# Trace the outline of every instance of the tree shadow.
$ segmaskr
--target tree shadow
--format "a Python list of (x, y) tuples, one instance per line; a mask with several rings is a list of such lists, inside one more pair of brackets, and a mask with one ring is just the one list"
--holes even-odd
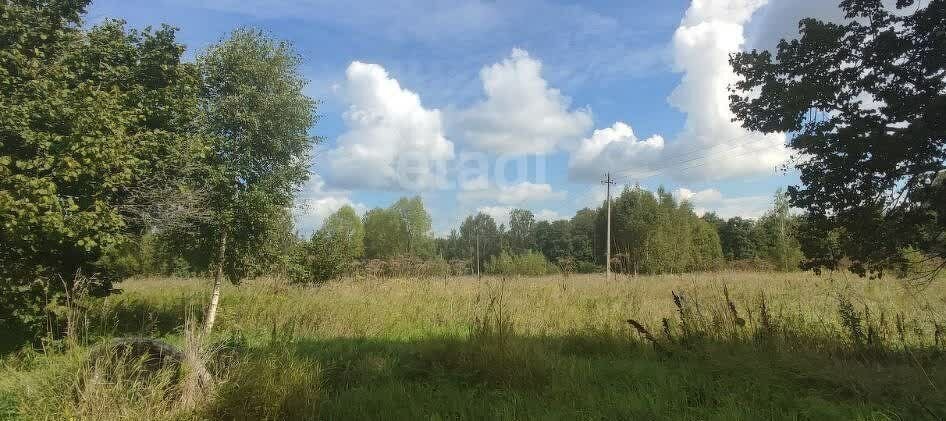
[(202, 308), (195, 305), (193, 298), (189, 297), (159, 301), (150, 300), (133, 295), (125, 295), (111, 302), (103, 301), (98, 301), (85, 312), (88, 325), (92, 329), (88, 333), (92, 338), (101, 337), (133, 335), (159, 337), (180, 332), (189, 313), (199, 316), (197, 309)]
[[(78, 310), (76, 324), (80, 342), (93, 343), (103, 338), (126, 336), (161, 337), (180, 332), (189, 311), (199, 318), (193, 299), (184, 297), (157, 302), (132, 295), (126, 295), (111, 300), (97, 299), (88, 303)], [(60, 341), (65, 335), (67, 321), (63, 315), (50, 314), (44, 326), (45, 332), (39, 335), (27, 325), (10, 321), (0, 326), (3, 332), (0, 336), (0, 357), (12, 354), (26, 346), (42, 347), (42, 343), (47, 340)]]
[(946, 365), (941, 358), (928, 360), (925, 368), (912, 363), (906, 356), (889, 357), (883, 364), (810, 352), (784, 352), (742, 343), (707, 341), (689, 350), (677, 346), (659, 353), (630, 335), (575, 332), (567, 335), (474, 338), (444, 336), (405, 340), (385, 340), (374, 338), (295, 338), (281, 346), (292, 347), (291, 358), (321, 364), (321, 394), (320, 415), (326, 419), (764, 419), (835, 419), (868, 418), (883, 414), (899, 416), (903, 419), (939, 419), (946, 416), (946, 406), (934, 385), (946, 384)]

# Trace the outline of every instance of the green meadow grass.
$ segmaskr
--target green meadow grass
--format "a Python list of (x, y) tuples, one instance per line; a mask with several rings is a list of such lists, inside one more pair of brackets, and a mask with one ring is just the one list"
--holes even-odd
[(5, 356), (0, 382), (0, 418), (23, 419), (506, 419), (510, 420), (639, 419), (720, 420), (745, 419), (850, 419), (865, 420), (942, 419), (946, 416), (946, 316), (946, 286), (941, 279), (920, 291), (893, 280), (869, 280), (838, 274), (829, 275), (723, 272), (670, 276), (618, 277), (609, 282), (601, 275), (548, 276), (539, 278), (347, 279), (315, 287), (291, 286), (266, 278), (226, 288), (207, 360), (218, 384), (199, 403), (183, 406), (180, 376), (175, 373), (146, 373), (91, 357), (95, 345), (113, 336), (150, 336), (182, 346), (185, 318), (199, 311), (209, 294), (207, 280), (150, 278), (125, 281), (120, 294), (88, 302), (82, 310), (82, 329), (76, 344), (49, 352), (25, 351)]

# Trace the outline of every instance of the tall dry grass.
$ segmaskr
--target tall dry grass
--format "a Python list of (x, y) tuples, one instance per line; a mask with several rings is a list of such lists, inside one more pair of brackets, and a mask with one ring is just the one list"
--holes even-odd
[[(797, 329), (828, 335), (845, 334), (847, 330), (838, 308), (842, 299), (848, 301), (858, 313), (868, 312), (877, 321), (882, 314), (886, 322), (903, 321), (903, 345), (923, 345), (935, 340), (936, 325), (946, 319), (946, 283), (937, 282), (923, 290), (915, 290), (896, 280), (870, 280), (842, 273), (821, 276), (805, 273), (767, 273), (721, 272), (713, 273), (632, 277), (606, 281), (602, 275), (570, 275), (568, 289), (561, 289), (561, 276), (505, 278), (503, 304), (510, 322), (519, 334), (535, 336), (563, 335), (585, 330), (626, 331), (628, 317), (659, 331), (664, 320), (678, 320), (679, 310), (673, 304), (673, 293), (683, 295), (703, 316), (737, 314), (747, 322), (760, 322), (760, 317), (780, 317)], [(483, 297), (500, 284), (501, 277), (450, 277), (446, 281), (397, 278), (384, 280), (346, 279), (315, 287), (290, 286), (269, 280), (257, 280), (226, 288), (221, 313), (222, 331), (268, 331), (274, 325), (294, 324), (298, 335), (324, 337), (378, 337), (407, 340), (444, 334), (464, 335), (479, 311)], [(122, 284), (125, 293), (105, 299), (97, 314), (134, 314), (140, 329), (156, 331), (157, 319), (167, 324), (170, 315), (186, 304), (204, 300), (208, 286), (202, 279), (133, 279)], [(759, 314), (763, 296), (767, 314)]]
[[(503, 392), (491, 398), (503, 408), (499, 418), (549, 418), (547, 400), (561, 404), (565, 393), (593, 407), (585, 412), (610, 417), (663, 417), (676, 412), (692, 416), (791, 415), (792, 394), (822, 390), (805, 382), (817, 381), (824, 390), (840, 390), (855, 403), (819, 404), (826, 414), (870, 414), (874, 400), (888, 399), (909, 407), (904, 414), (937, 414), (928, 402), (943, 386), (942, 366), (946, 285), (941, 281), (917, 291), (896, 280), (868, 280), (841, 274), (719, 272), (695, 274), (629, 277), (606, 281), (603, 275), (570, 275), (564, 289), (562, 276), (529, 277), (346, 279), (311, 287), (288, 285), (276, 279), (261, 279), (225, 287), (215, 336), (202, 339), (187, 316), (204, 303), (211, 285), (203, 279), (145, 278), (123, 282), (123, 293), (95, 301), (85, 309), (89, 337), (75, 343), (101, 343), (113, 336), (158, 336), (183, 348), (181, 366), (145, 371), (144, 361), (100, 355), (80, 345), (58, 355), (23, 354), (5, 359), (0, 389), (0, 415), (5, 398), (21, 418), (134, 419), (250, 419), (375, 418), (379, 415), (498, 417), (488, 410), (493, 403), (468, 401), (465, 394)], [(715, 381), (718, 369), (742, 382), (784, 382), (765, 364), (779, 354), (777, 366), (785, 376), (802, 376), (800, 389), (767, 397), (786, 400), (774, 407)], [(611, 383), (587, 393), (588, 381), (605, 376)], [(680, 363), (698, 374), (679, 374), (672, 367)]]

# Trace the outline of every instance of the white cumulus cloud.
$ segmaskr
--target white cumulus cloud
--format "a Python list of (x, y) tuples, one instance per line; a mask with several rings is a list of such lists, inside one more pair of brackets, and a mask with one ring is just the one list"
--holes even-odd
[(674, 191), (674, 196), (681, 201), (688, 201), (692, 203), (719, 202), (722, 198), (722, 194), (716, 189), (706, 189), (698, 191), (693, 191), (689, 189), (681, 187)]
[(536, 221), (547, 221), (551, 222), (556, 220), (565, 219), (569, 219), (564, 217), (556, 211), (549, 209), (543, 209), (535, 212), (534, 216)]
[(298, 232), (303, 235), (307, 235), (320, 228), (326, 218), (345, 205), (351, 205), (359, 214), (366, 211), (367, 207), (360, 203), (353, 202), (348, 191), (330, 190), (326, 188), (324, 180), (318, 174), (312, 174), (297, 199), (293, 211), (294, 222)]
[(549, 87), (542, 75), (542, 63), (521, 49), (513, 49), (511, 55), (502, 61), (483, 68), (479, 73), (487, 99), (457, 112), (451, 118), (451, 133), (456, 133), (467, 143), (477, 149), (489, 152), (518, 154), (537, 153), (542, 154), (554, 151), (564, 141), (577, 139), (584, 135), (592, 126), (591, 112), (586, 109), (570, 110), (570, 100), (557, 89)]
[(608, 170), (613, 169), (632, 170), (631, 163), (641, 163), (643, 169), (659, 160), (664, 149), (664, 139), (659, 135), (655, 135), (643, 140), (639, 139), (629, 125), (623, 122), (616, 122), (612, 127), (595, 130), (591, 137), (583, 139), (576, 150), (572, 153), (569, 168), (571, 177), (582, 180), (594, 180), (601, 177), (602, 169)]
[[(496, 206), (482, 206), (477, 208), (477, 212), (488, 215), (494, 219), (497, 225), (505, 225), (508, 229), (510, 218), (510, 212), (518, 207), (513, 206)], [(551, 222), (557, 220), (569, 218), (563, 217), (556, 211), (549, 209), (541, 209), (536, 211), (532, 211), (535, 221), (547, 221)]]
[(732, 122), (734, 116), (729, 108), (728, 87), (738, 80), (728, 61), (729, 54), (740, 50), (745, 42), (743, 27), (757, 9), (767, 3), (762, 0), (703, 0), (693, 2), (674, 35), (673, 43), (676, 68), (684, 73), (683, 79), (669, 97), (670, 104), (688, 114), (683, 132), (673, 146), (668, 148), (668, 156), (684, 156), (695, 149), (705, 151), (706, 158), (700, 159), (700, 164), (693, 164), (677, 170), (684, 179), (701, 178), (714, 179), (770, 173), (789, 158), (784, 135), (752, 133), (742, 128), (739, 122)]
[(454, 144), (444, 136), (441, 112), (424, 108), (418, 95), (404, 88), (379, 65), (355, 61), (350, 64), (346, 72), (346, 81), (339, 89), (343, 98), (350, 106), (342, 115), (348, 130), (337, 138), (336, 147), (327, 153), (332, 184), (348, 188), (370, 188), (394, 190), (424, 190), (439, 186), (445, 182), (446, 162), (454, 157)]
[(626, 124), (619, 122), (609, 129), (598, 130), (591, 138), (583, 140), (571, 158), (570, 173), (574, 179), (587, 181), (607, 171), (645, 176), (660, 172), (681, 180), (704, 179), (720, 179), (771, 173), (790, 156), (782, 133), (767, 134), (753, 133), (742, 128), (739, 122), (733, 122), (734, 115), (729, 108), (728, 87), (738, 79), (728, 63), (729, 54), (740, 50), (744, 44), (744, 26), (757, 10), (765, 4), (765, 0), (694, 0), (674, 34), (672, 44), (675, 70), (684, 73), (681, 81), (668, 98), (671, 105), (687, 115), (683, 130), (672, 142), (664, 143), (658, 134), (641, 143)]
[(493, 218), (497, 225), (504, 225), (508, 228), (510, 217), (510, 212), (515, 208), (511, 206), (484, 206), (477, 208), (477, 212), (488, 215)]

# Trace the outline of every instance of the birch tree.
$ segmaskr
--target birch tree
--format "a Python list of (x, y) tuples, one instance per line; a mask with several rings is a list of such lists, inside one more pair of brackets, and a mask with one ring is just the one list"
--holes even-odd
[(316, 121), (316, 101), (304, 94), (306, 83), (300, 73), (301, 59), (288, 43), (275, 40), (256, 30), (243, 28), (235, 31), (229, 37), (212, 46), (197, 59), (202, 81), (201, 107), (205, 133), (211, 140), (210, 170), (207, 179), (212, 191), (210, 201), (214, 220), (202, 228), (207, 237), (206, 248), (214, 262), (214, 280), (211, 298), (205, 317), (204, 331), (207, 335), (212, 329), (216, 318), (222, 285), (225, 278), (233, 282), (258, 274), (265, 265), (259, 263), (266, 258), (266, 247), (261, 247), (269, 233), (291, 205), (295, 194), (307, 179), (311, 146), (319, 139), (309, 133)]

